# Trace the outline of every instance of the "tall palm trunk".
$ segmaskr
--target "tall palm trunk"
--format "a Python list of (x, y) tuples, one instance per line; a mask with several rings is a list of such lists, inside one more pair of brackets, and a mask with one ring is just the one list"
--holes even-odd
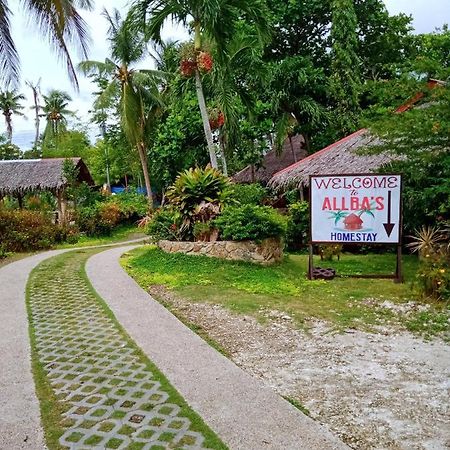
[(9, 112), (4, 112), (5, 117), (6, 129), (7, 139), (10, 144), (12, 140), (12, 132), (13, 134), (12, 124), (11, 113)]
[(35, 132), (34, 147), (36, 147), (39, 139), (40, 123), (39, 111), (38, 92), (36, 87), (30, 85), (33, 92), (34, 107), (35, 113)]
[(209, 123), (209, 119), (205, 100), (203, 90), (200, 74), (197, 68), (195, 71), (196, 89), (197, 96), (202, 119), (205, 135), (207, 142), (211, 165), (214, 168), (218, 168), (216, 149), (213, 139), (211, 128)]
[(140, 141), (137, 146), (141, 164), (144, 177), (145, 186), (147, 191), (147, 199), (148, 203), (149, 211), (153, 209), (153, 199), (151, 185), (148, 170), (147, 154), (144, 142)]
[(222, 130), (220, 130), (219, 133), (219, 140), (221, 148), (221, 153), (222, 173), (226, 176), (228, 176), (228, 170), (226, 156), (225, 149), (226, 151), (226, 137)]

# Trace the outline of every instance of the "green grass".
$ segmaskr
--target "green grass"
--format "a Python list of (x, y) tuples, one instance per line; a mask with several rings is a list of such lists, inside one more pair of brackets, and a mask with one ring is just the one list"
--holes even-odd
[(397, 284), (388, 279), (358, 279), (347, 277), (352, 274), (385, 274), (394, 272), (396, 254), (379, 254), (361, 255), (343, 254), (340, 261), (324, 262), (317, 258), (313, 264), (323, 267), (334, 267), (342, 277), (329, 281), (318, 280), (310, 281), (306, 278), (308, 255), (287, 255), (282, 263), (267, 268), (249, 263), (226, 261), (207, 257), (165, 253), (155, 247), (149, 246), (135, 250), (122, 258), (122, 264), (141, 286), (147, 289), (152, 285), (164, 285), (183, 297), (195, 302), (209, 302), (219, 304), (239, 313), (252, 314), (264, 320), (264, 315), (260, 311), (273, 310), (283, 311), (292, 316), (298, 325), (307, 327), (309, 319), (319, 319), (327, 321), (339, 329), (350, 327), (369, 330), (374, 326), (394, 322), (399, 323), (418, 333), (433, 333), (433, 328), (427, 325), (430, 321), (436, 323), (434, 331), (448, 330), (449, 324), (443, 325), (442, 316), (448, 314), (443, 305), (432, 304), (426, 318), (421, 321), (417, 312), (404, 317), (388, 309), (376, 306), (386, 300), (401, 304), (414, 298), (412, 286), (418, 262), (415, 256), (405, 255), (403, 259), (405, 284)]
[[(86, 249), (63, 254), (45, 261), (35, 268), (31, 273), (27, 287), (27, 306), (29, 321), (29, 330), (31, 345), (32, 368), (37, 396), (40, 402), (41, 418), (48, 448), (52, 450), (62, 450), (59, 439), (70, 424), (70, 420), (65, 418), (61, 415), (68, 409), (68, 404), (63, 402), (54, 394), (51, 385), (37, 351), (35, 328), (32, 318), (30, 301), (31, 287), (34, 282), (42, 286), (52, 282), (52, 274), (56, 270), (73, 270), (74, 264), (70, 260), (74, 258), (80, 262), (78, 275), (88, 287), (90, 292), (101, 305), (104, 312), (121, 332), (124, 344), (131, 347), (140, 360), (153, 375), (153, 379), (160, 383), (161, 389), (170, 395), (166, 402), (178, 405), (181, 409), (179, 415), (188, 418), (191, 423), (190, 429), (199, 432), (205, 437), (204, 446), (216, 450), (224, 450), (228, 448), (212, 430), (208, 427), (200, 416), (194, 411), (190, 407), (184, 399), (169, 382), (163, 373), (148, 358), (129, 336), (119, 323), (104, 301), (96, 292), (90, 283), (86, 274), (84, 264), (86, 260), (100, 250), (90, 250)], [(51, 265), (51, 270), (45, 271), (48, 275), (47, 279), (42, 276), (42, 265)], [(122, 418), (127, 414), (121, 411), (116, 411), (111, 418)], [(95, 422), (86, 421), (86, 428), (94, 426)], [(113, 449), (118, 442), (113, 439), (109, 444)], [(92, 441), (88, 444), (95, 445), (97, 436), (92, 436)], [(121, 432), (126, 436), (127, 430), (123, 428)], [(73, 440), (77, 439), (78, 435), (74, 435)]]
[(126, 224), (115, 227), (110, 236), (95, 236), (91, 237), (87, 236), (82, 236), (76, 243), (72, 244), (62, 243), (55, 248), (61, 249), (93, 246), (104, 245), (108, 244), (117, 243), (142, 237), (145, 237), (145, 235), (140, 228), (133, 224)]
[(30, 252), (26, 253), (17, 253), (9, 252), (6, 257), (2, 258), (0, 258), (0, 268), (6, 266), (6, 265), (11, 263), (25, 258), (34, 254)]

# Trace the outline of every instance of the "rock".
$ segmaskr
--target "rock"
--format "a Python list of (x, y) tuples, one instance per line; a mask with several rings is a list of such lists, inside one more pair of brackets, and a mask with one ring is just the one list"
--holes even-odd
[(267, 239), (259, 243), (252, 241), (237, 241), (195, 242), (167, 241), (163, 240), (158, 242), (158, 247), (162, 250), (168, 253), (175, 253), (179, 252), (189, 254), (195, 254), (232, 260), (242, 260), (264, 265), (268, 265), (280, 261), (283, 255), (282, 247), (280, 241), (276, 239)]

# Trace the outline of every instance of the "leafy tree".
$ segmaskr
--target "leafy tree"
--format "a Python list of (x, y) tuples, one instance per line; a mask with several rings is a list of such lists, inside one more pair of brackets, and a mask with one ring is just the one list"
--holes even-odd
[(88, 153), (91, 147), (88, 136), (86, 131), (82, 129), (73, 129), (71, 130), (67, 130), (59, 135), (58, 140), (54, 142), (54, 146), (43, 146), (42, 151), (42, 156), (45, 158), (57, 158), (84, 157)]
[(12, 115), (23, 116), (22, 109), (23, 111), (23, 107), (20, 102), (25, 99), (24, 95), (17, 92), (17, 90), (8, 90), (4, 91), (0, 91), (0, 108), (2, 113), (5, 117), (6, 131), (8, 141), (11, 142), (13, 130), (12, 125)]
[(371, 150), (375, 152), (389, 150), (399, 154), (402, 158), (390, 164), (385, 170), (400, 172), (404, 174), (404, 222), (406, 231), (411, 234), (422, 225), (434, 225), (450, 220), (450, 151), (450, 88), (442, 86), (425, 93), (422, 107), (412, 109), (401, 114), (389, 114), (371, 125), (371, 131), (381, 137), (383, 143)]
[(157, 126), (152, 144), (149, 150), (149, 159), (152, 176), (159, 190), (165, 190), (175, 179), (180, 172), (194, 166), (205, 166), (208, 161), (207, 156), (204, 151), (204, 144), (205, 140), (197, 102), (193, 92), (186, 91), (184, 95), (173, 99), (168, 103), (167, 110)]
[[(24, 0), (21, 5), (27, 15), (39, 28), (41, 34), (49, 39), (50, 44), (56, 51), (58, 56), (62, 58), (67, 68), (70, 78), (76, 87), (78, 87), (76, 74), (69, 51), (68, 43), (74, 46), (86, 58), (89, 39), (86, 24), (78, 12), (77, 8), (92, 10), (93, 1), (89, 0), (66, 0), (62, 2), (58, 0), (40, 1)], [(0, 81), (6, 85), (12, 82), (17, 85), (19, 79), (20, 69), (19, 56), (11, 32), (10, 22), (11, 12), (8, 6), (8, 0), (0, 0), (0, 54), (1, 58), (0, 69)]]
[(352, 130), (355, 125), (356, 119), (356, 115), (359, 111), (359, 96), (361, 88), (360, 71), (360, 60), (356, 52), (358, 43), (356, 33), (357, 23), (357, 19), (353, 3), (353, 0), (332, 0), (332, 26), (331, 30), (332, 48), (331, 55), (332, 59), (331, 66), (331, 74), (330, 85), (333, 99), (337, 107), (338, 119), (342, 133), (344, 134)]
[(140, 61), (146, 54), (146, 47), (143, 33), (130, 29), (129, 24), (122, 20), (120, 13), (116, 9), (111, 16), (105, 9), (103, 14), (109, 23), (108, 37), (109, 37), (112, 59), (106, 59), (105, 62), (87, 61), (80, 63), (80, 67), (86, 75), (95, 74), (109, 77), (109, 83), (97, 100), (97, 105), (108, 104), (120, 91), (120, 110), (121, 126), (130, 145), (138, 151), (144, 177), (148, 201), (150, 210), (153, 206), (152, 191), (148, 169), (147, 150), (145, 139), (146, 132), (154, 125), (155, 118), (158, 114), (162, 105), (162, 101), (159, 91), (157, 72), (153, 71), (134, 69), (130, 66)]
[[(224, 0), (220, 1), (212, 0), (138, 0), (130, 14), (136, 26), (145, 29), (147, 14), (150, 19), (146, 30), (150, 38), (157, 42), (161, 42), (161, 30), (164, 23), (167, 19), (186, 26), (192, 19), (192, 25), (194, 36), (194, 49), (196, 58), (204, 47), (205, 40), (214, 46), (218, 60), (225, 57), (225, 46), (231, 39), (235, 31), (238, 19), (246, 20), (253, 24), (261, 37), (267, 29), (267, 17), (264, 3), (260, 0), (254, 0), (250, 2), (244, 2), (237, 0)], [(207, 110), (200, 71), (196, 64), (195, 73), (196, 91), (204, 129), (209, 151), (211, 164), (214, 168), (218, 167), (217, 157)]]
[(8, 160), (19, 159), (21, 156), (21, 152), (19, 147), (13, 144), (7, 139), (2, 135), (0, 135), (0, 160)]

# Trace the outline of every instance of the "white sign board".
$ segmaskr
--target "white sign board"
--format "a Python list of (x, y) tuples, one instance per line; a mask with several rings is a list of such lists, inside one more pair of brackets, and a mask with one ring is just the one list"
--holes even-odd
[(310, 180), (311, 200), (310, 208), (311, 214), (311, 243), (356, 243), (360, 244), (369, 243), (400, 243), (401, 210), (401, 175), (345, 175), (311, 176)]

